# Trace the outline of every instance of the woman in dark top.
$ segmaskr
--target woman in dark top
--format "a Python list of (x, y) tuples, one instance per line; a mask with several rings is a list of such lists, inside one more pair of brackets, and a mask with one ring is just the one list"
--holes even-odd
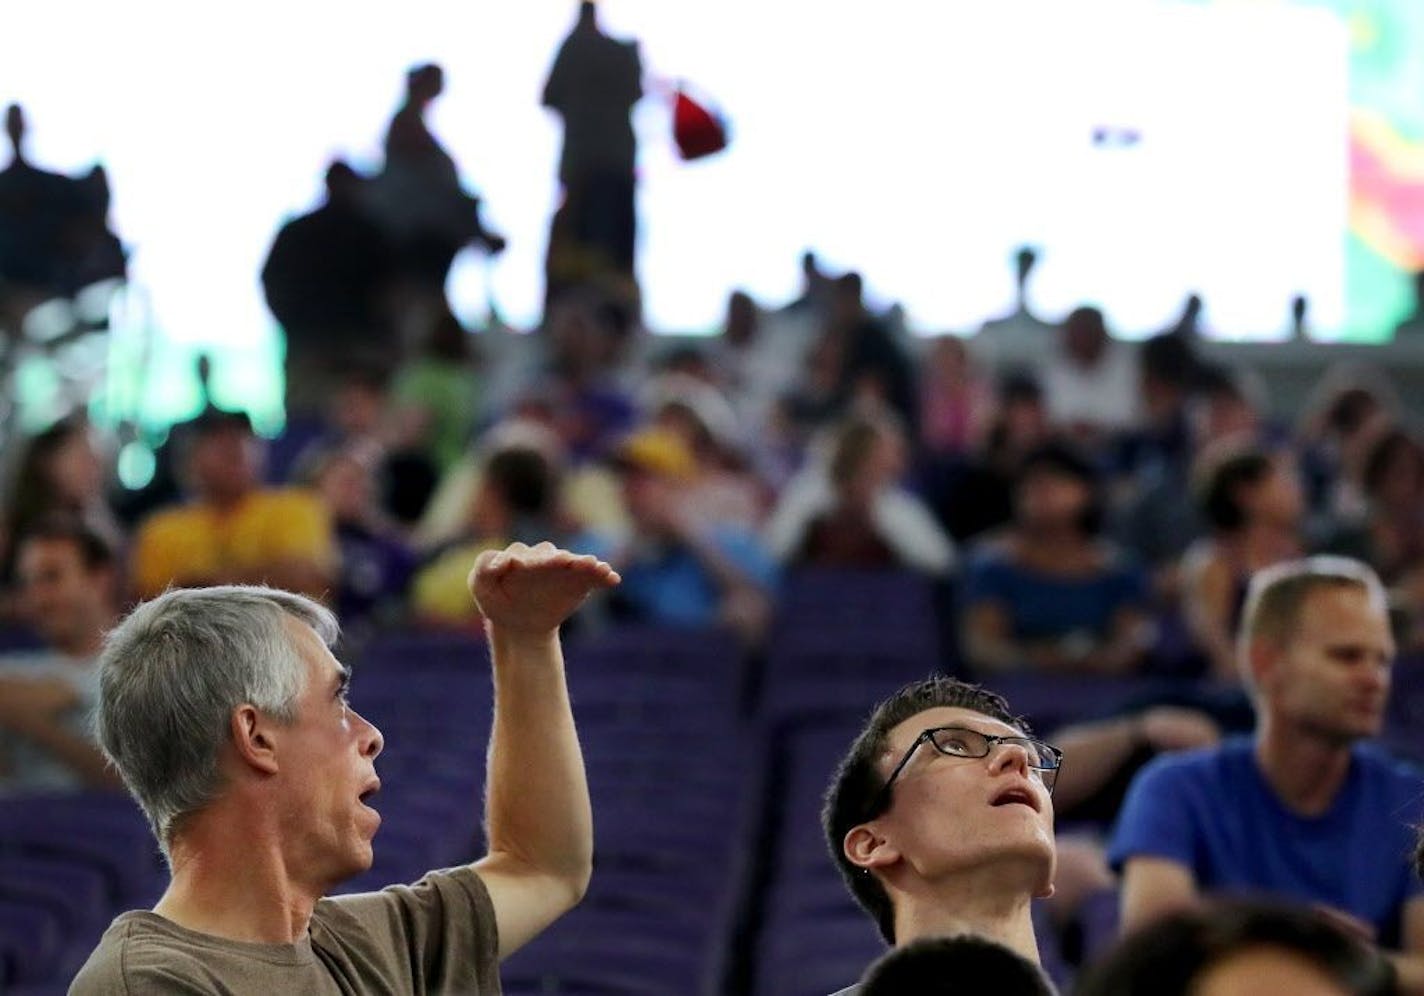
[(1099, 538), (1102, 499), (1095, 469), (1074, 450), (1055, 442), (1030, 453), (1021, 464), (1014, 491), (1014, 520), (1002, 533), (982, 542), (970, 559), (964, 575), (963, 625), (966, 659), (981, 671), (1001, 671), (1025, 668), (1052, 671), (1123, 673), (1137, 666), (1150, 637), (1146, 614), (1147, 589), (1142, 572), (1115, 547)]

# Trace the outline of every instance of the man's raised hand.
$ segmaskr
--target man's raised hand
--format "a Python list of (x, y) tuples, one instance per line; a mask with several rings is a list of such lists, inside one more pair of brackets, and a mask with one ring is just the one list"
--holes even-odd
[(494, 629), (506, 635), (545, 635), (553, 633), (596, 590), (615, 586), (621, 579), (611, 566), (592, 556), (581, 556), (559, 549), (549, 541), (531, 547), (518, 542), (501, 551), (486, 551), (478, 557), (469, 576), (470, 589), (483, 616)]

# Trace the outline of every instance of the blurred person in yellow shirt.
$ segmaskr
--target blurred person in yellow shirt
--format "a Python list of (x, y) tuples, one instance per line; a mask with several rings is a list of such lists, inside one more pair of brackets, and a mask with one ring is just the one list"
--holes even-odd
[(263, 584), (324, 598), (332, 587), (338, 555), (329, 515), (317, 498), (305, 489), (264, 487), (261, 482), (262, 446), (245, 414), (213, 410), (193, 422), (182, 464), (189, 501), (154, 513), (140, 528), (132, 553), (132, 580), (138, 597), (151, 598), (169, 587), (200, 587), (225, 584)]

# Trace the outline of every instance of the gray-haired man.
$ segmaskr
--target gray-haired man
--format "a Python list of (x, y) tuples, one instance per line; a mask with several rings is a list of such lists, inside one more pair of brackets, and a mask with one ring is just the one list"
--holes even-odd
[(382, 747), (382, 734), (345, 704), (349, 673), (327, 650), (337, 633), (328, 611), (300, 596), (263, 588), (228, 587), (172, 591), (138, 608), (111, 634), (101, 658), (100, 740), (149, 818), (173, 869), (171, 885), (153, 911), (128, 912), (115, 920), (70, 990), (78, 994), (121, 992), (338, 993), (498, 992), (497, 961), (528, 941), (580, 900), (590, 878), (592, 838), (589, 796), (564, 679), (557, 626), (595, 589), (616, 584), (619, 577), (605, 563), (542, 545), (481, 554), (470, 576), (471, 589), (488, 623), (497, 698), (488, 775), (488, 854), (468, 867), (431, 873), (415, 885), (325, 900), (332, 886), (370, 867), (379, 814), (365, 803), (380, 786), (373, 764)]

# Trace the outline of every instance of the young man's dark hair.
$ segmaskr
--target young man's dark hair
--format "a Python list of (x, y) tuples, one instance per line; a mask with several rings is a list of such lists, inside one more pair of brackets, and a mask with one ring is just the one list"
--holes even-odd
[(1004, 946), (980, 937), (966, 936), (920, 939), (884, 955), (869, 968), (860, 987), (859, 996), (978, 996), (989, 993), (999, 996), (1054, 996), (1055, 990), (1040, 968)]
[(842, 845), (848, 832), (859, 824), (880, 815), (888, 805), (889, 797), (881, 795), (885, 782), (875, 763), (886, 750), (889, 733), (903, 722), (927, 710), (946, 707), (968, 709), (1020, 729), (1027, 737), (1032, 735), (1025, 722), (1012, 715), (1004, 698), (986, 689), (950, 678), (936, 676), (903, 687), (877, 706), (866, 725), (839, 764), (825, 798), (822, 814), (822, 825), (831, 854), (854, 897), (872, 917), (886, 943), (895, 944), (894, 912), (888, 893), (874, 874), (849, 862)]
[(1203, 975), (1231, 959), (1258, 951), (1276, 952), (1305, 963), (1328, 978), (1337, 988), (1354, 996), (1391, 996), (1397, 991), (1395, 973), (1389, 962), (1376, 948), (1348, 934), (1320, 914), (1304, 908), (1251, 903), (1220, 903), (1166, 917), (1130, 936), (1104, 960), (1081, 977), (1075, 992), (1078, 996), (1185, 996), (1196, 991)]

